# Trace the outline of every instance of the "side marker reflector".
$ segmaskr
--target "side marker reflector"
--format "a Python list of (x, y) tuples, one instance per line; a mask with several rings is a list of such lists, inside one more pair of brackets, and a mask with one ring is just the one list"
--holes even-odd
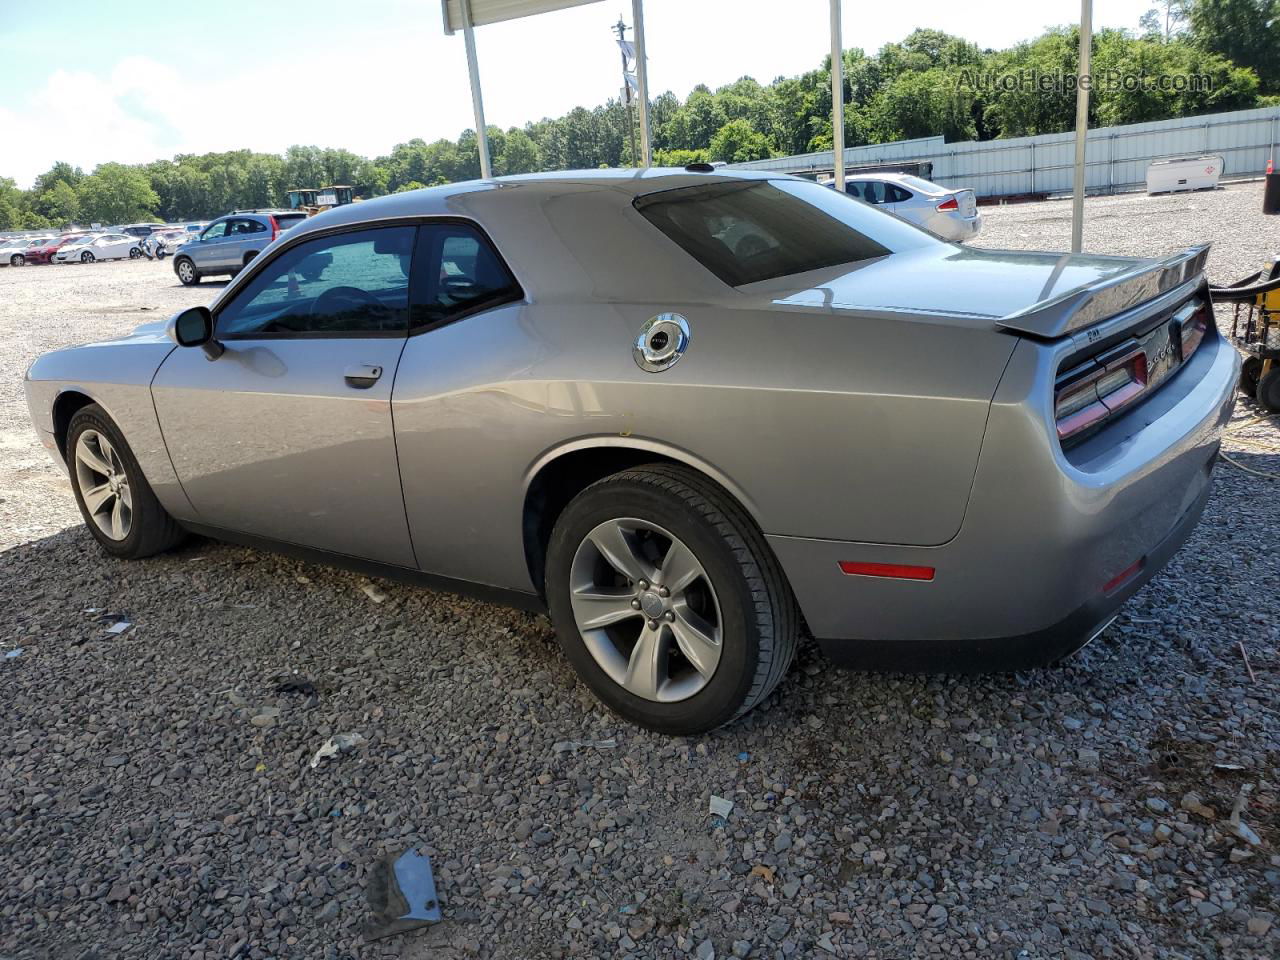
[(926, 581), (933, 581), (935, 573), (935, 567), (901, 564), (842, 561), (839, 565), (842, 572), (847, 575)]
[(1103, 587), (1102, 592), (1105, 594), (1111, 592), (1131, 579), (1143, 569), (1145, 562), (1145, 557), (1137, 561), (1127, 568), (1109, 580)]

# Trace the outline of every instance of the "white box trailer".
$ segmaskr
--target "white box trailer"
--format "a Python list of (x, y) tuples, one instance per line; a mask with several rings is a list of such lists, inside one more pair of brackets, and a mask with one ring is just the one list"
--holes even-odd
[(1148, 194), (1217, 188), (1223, 168), (1223, 157), (1216, 155), (1204, 155), (1193, 157), (1162, 158), (1151, 162), (1146, 173), (1146, 190)]

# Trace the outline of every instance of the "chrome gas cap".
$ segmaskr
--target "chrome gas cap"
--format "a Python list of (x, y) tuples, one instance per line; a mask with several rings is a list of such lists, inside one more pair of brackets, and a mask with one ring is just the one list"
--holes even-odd
[(653, 317), (643, 325), (633, 347), (633, 356), (636, 363), (642, 370), (652, 373), (662, 372), (677, 363), (689, 344), (690, 334), (688, 322), (684, 316), (676, 313), (662, 313)]

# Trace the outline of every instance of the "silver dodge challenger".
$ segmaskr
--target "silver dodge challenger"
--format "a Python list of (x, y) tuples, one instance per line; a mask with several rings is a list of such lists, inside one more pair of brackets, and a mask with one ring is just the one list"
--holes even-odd
[(548, 611), (568, 660), (606, 705), (634, 723), (676, 735), (705, 731), (737, 718), (767, 697), (786, 672), (801, 634), (814, 636), (833, 660), (849, 665), (951, 671), (1018, 668), (1054, 662), (1088, 642), (1181, 545), (1201, 514), (1238, 374), (1237, 352), (1216, 331), (1203, 270), (1207, 247), (1157, 259), (979, 250), (953, 245), (855, 200), (804, 179), (694, 167), (670, 170), (606, 170), (504, 178), (415, 191), (330, 210), (285, 233), (212, 300), (122, 339), (44, 354), (26, 373), (26, 395), (39, 437), (68, 473), (87, 528), (111, 557), (140, 558), (174, 547), (189, 531)]

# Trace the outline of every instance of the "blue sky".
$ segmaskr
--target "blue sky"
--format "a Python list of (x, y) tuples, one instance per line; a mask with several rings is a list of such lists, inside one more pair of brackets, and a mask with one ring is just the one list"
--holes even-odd
[[(142, 162), (176, 153), (245, 148), (276, 152), (293, 143), (314, 143), (375, 156), (412, 137), (454, 137), (473, 124), (462, 39), (443, 35), (439, 0), (220, 0), (198, 4), (112, 0), (57, 4), (0, 0), (0, 176), (13, 176), (23, 187), (58, 159), (90, 169), (102, 161)], [(652, 94), (669, 89), (682, 96), (700, 81), (714, 87), (748, 74), (764, 82), (816, 67), (828, 49), (828, 0), (711, 0), (647, 0), (645, 10)], [(618, 53), (609, 29), (621, 14), (630, 23), (630, 0), (604, 1), (540, 17), (476, 30), (488, 123), (507, 127), (616, 97), (621, 83)], [(843, 7), (845, 46), (875, 50), (919, 27), (944, 29), (986, 46), (1001, 47), (1036, 35), (1047, 26), (1077, 19), (1078, 3), (1045, 4), (1000, 0), (964, 4), (943, 0), (890, 4), (849, 1)], [(1152, 0), (1096, 0), (1094, 25), (1133, 27)]]

